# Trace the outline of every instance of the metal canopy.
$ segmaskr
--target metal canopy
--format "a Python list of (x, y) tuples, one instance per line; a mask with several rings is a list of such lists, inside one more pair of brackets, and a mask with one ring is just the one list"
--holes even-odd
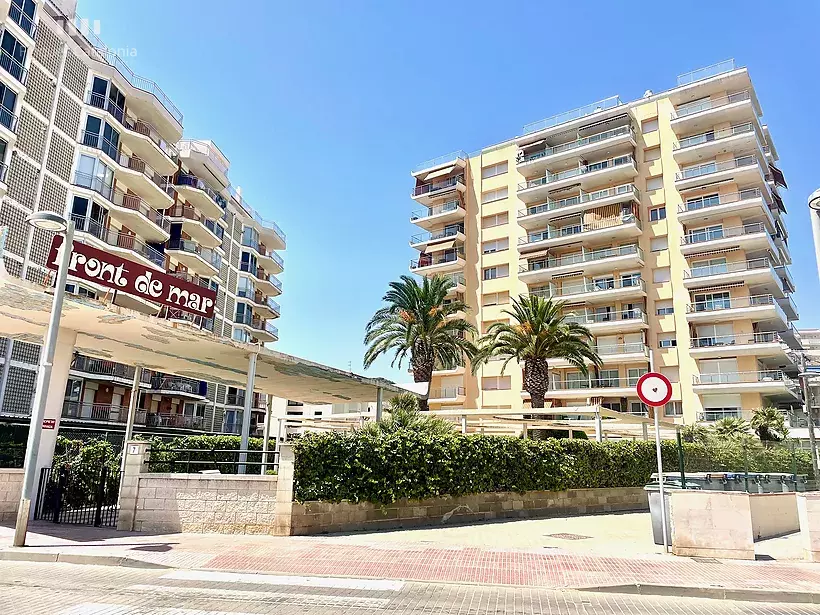
[[(249, 357), (253, 353), (258, 353), (255, 391), (310, 404), (327, 404), (345, 402), (366, 402), (375, 400), (377, 389), (382, 388), (387, 394), (405, 392), (390, 381), (368, 378), (257, 346), (216, 336), (210, 332), (135, 312), (126, 308), (78, 296), (66, 296), (60, 328), (77, 331), (76, 350), (85, 355), (181, 376), (239, 387), (246, 388)], [(47, 327), (52, 301), (51, 290), (9, 275), (0, 264), (0, 336), (40, 344)]]

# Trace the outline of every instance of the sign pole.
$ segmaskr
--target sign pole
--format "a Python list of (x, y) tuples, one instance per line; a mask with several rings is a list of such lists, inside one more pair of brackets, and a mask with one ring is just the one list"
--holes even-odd
[(654, 406), (653, 408), (656, 447), (657, 460), (659, 480), (659, 489), (661, 517), (664, 551), (668, 553), (668, 540), (666, 532), (666, 511), (664, 491), (664, 483), (662, 457), (661, 439), (658, 412), (658, 407)]

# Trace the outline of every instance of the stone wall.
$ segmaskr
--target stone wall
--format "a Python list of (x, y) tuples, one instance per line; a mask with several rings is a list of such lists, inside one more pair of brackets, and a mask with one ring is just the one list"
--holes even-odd
[(759, 540), (798, 531), (800, 529), (797, 506), (797, 494), (794, 492), (786, 493), (750, 494), (749, 498), (754, 540)]
[(755, 556), (750, 497), (749, 493), (691, 490), (670, 490), (670, 503), (672, 538), (672, 550), (675, 555), (754, 560)]
[(0, 523), (14, 521), (16, 518), (18, 505), (21, 496), (23, 480), (23, 469), (0, 469)]
[(510, 492), (487, 493), (456, 497), (447, 496), (429, 500), (402, 500), (383, 506), (367, 503), (293, 502), (291, 512), (291, 535), (301, 535), (347, 531), (366, 531), (474, 522), (494, 519), (560, 516), (605, 512), (646, 510), (648, 506), (646, 492), (641, 488), (616, 488), (612, 489), (583, 489), (558, 492), (533, 491), (522, 494)]

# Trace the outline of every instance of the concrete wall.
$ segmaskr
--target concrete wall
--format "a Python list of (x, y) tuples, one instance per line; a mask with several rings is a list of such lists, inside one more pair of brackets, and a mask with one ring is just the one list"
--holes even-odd
[(689, 490), (671, 490), (670, 495), (670, 503), (672, 538), (672, 550), (675, 555), (754, 560), (754, 538), (749, 494), (736, 492), (701, 491)]
[(12, 521), (16, 519), (18, 505), (21, 495), (23, 479), (23, 469), (0, 469), (0, 523)]
[(309, 502), (292, 504), (291, 534), (300, 535), (346, 531), (369, 531), (383, 529), (428, 526), (506, 518), (519, 518), (574, 515), (601, 512), (646, 510), (648, 506), (646, 494), (642, 488), (620, 488), (616, 489), (586, 489), (557, 492), (533, 491), (522, 494), (509, 492), (486, 493), (455, 497), (448, 496), (424, 500), (401, 500), (383, 507), (368, 502), (354, 503)]
[(801, 542), (805, 560), (816, 562), (820, 561), (820, 492), (797, 493), (797, 505), (801, 536)]
[(749, 499), (754, 540), (758, 540), (798, 531), (800, 527), (798, 515), (796, 493), (772, 493), (768, 494), (750, 494)]

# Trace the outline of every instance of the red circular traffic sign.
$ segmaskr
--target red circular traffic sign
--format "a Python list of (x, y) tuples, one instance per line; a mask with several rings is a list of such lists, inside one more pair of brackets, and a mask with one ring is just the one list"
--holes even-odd
[(636, 386), (637, 394), (641, 401), (648, 406), (658, 407), (666, 404), (672, 398), (672, 387), (671, 383), (667, 377), (659, 373), (653, 372), (649, 372), (642, 375), (637, 382)]

